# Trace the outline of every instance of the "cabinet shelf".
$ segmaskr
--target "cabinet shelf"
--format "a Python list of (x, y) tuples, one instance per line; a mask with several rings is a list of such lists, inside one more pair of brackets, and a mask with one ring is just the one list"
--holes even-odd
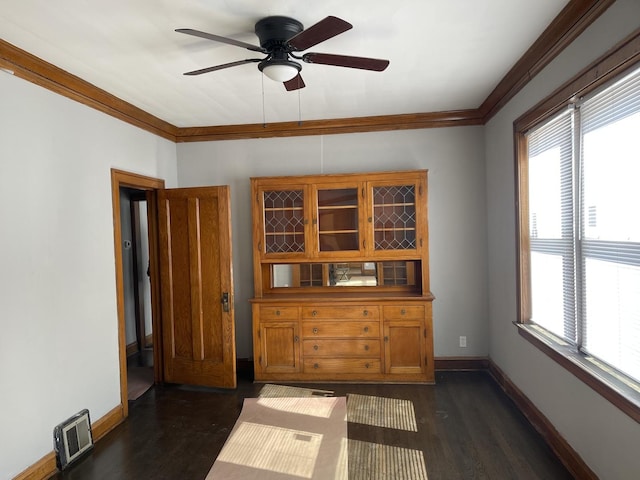
[(265, 207), (264, 210), (266, 212), (273, 212), (292, 211), (302, 211), (304, 207)]
[(391, 207), (391, 208), (396, 207), (406, 207), (408, 206), (415, 207), (415, 203), (411, 202), (407, 202), (407, 203), (374, 203), (374, 208), (378, 208)]
[(323, 230), (318, 232), (320, 235), (337, 234), (354, 234), (358, 233), (358, 230)]
[(391, 232), (400, 231), (416, 231), (416, 227), (374, 227), (374, 231), (387, 232), (387, 231)]
[(322, 211), (333, 210), (344, 210), (346, 209), (357, 210), (358, 206), (356, 205), (341, 205), (337, 206), (318, 206), (318, 210)]

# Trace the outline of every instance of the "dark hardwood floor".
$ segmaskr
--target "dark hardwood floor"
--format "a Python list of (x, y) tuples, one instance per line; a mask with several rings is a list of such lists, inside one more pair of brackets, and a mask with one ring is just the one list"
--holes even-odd
[[(300, 386), (334, 391), (336, 395), (358, 394), (410, 400), (415, 410), (418, 432), (404, 431), (352, 423), (347, 424), (349, 439), (378, 443), (423, 451), (429, 480), (450, 479), (568, 479), (573, 478), (487, 372), (437, 372), (435, 386), (374, 384), (321, 384)], [(238, 389), (231, 391), (172, 385), (154, 387), (130, 405), (128, 419), (98, 442), (91, 453), (63, 473), (59, 473), (52, 478), (71, 480), (92, 479), (131, 479), (204, 480), (239, 415), (244, 397), (257, 397), (262, 385), (240, 378)]]

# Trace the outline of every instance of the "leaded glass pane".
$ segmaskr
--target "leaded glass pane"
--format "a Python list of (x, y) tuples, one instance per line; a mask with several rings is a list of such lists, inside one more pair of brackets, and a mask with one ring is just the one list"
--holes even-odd
[(374, 187), (373, 191), (374, 197), (374, 215), (373, 219), (375, 250), (399, 250), (416, 248), (416, 218), (415, 185), (405, 185), (403, 186), (394, 186)]
[(302, 189), (292, 191), (264, 191), (264, 216), (266, 253), (283, 253), (304, 252), (305, 247), (304, 236), (304, 202)]

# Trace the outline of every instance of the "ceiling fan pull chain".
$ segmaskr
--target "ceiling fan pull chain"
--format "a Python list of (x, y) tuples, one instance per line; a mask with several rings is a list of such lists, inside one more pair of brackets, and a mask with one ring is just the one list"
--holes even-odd
[(298, 99), (299, 115), (298, 126), (300, 126), (302, 125), (301, 114), (301, 89), (298, 89)]
[(263, 128), (266, 128), (266, 124), (265, 105), (265, 101), (264, 82), (264, 74), (261, 74), (262, 94), (262, 102), (263, 124)]

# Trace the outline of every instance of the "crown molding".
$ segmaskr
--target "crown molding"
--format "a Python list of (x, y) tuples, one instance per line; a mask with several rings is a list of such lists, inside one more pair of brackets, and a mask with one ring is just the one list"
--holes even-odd
[(323, 120), (313, 120), (298, 122), (284, 122), (268, 124), (256, 124), (179, 128), (176, 135), (176, 142), (190, 142), (220, 140), (320, 135), (414, 129), (433, 128), (452, 126), (481, 125), (483, 120), (479, 115), (477, 110), (460, 110), (454, 111), (361, 117)]
[(505, 76), (478, 109), (485, 124), (521, 90), (536, 75), (555, 58), (590, 25), (616, 1), (614, 0), (571, 0)]
[(192, 127), (178, 127), (158, 118), (72, 74), (0, 39), (0, 68), (11, 71), (14, 75), (126, 122), (149, 132), (177, 143), (237, 139), (301, 136), (432, 128), (477, 125), (484, 125), (537, 74), (608, 8), (615, 0), (571, 0), (561, 12), (500, 82), (478, 109), (438, 112), (405, 114), (275, 123)]
[(157, 135), (175, 142), (176, 127), (70, 73), (31, 54), (5, 41), (0, 38), (0, 67), (11, 72), (16, 76), (107, 114)]

